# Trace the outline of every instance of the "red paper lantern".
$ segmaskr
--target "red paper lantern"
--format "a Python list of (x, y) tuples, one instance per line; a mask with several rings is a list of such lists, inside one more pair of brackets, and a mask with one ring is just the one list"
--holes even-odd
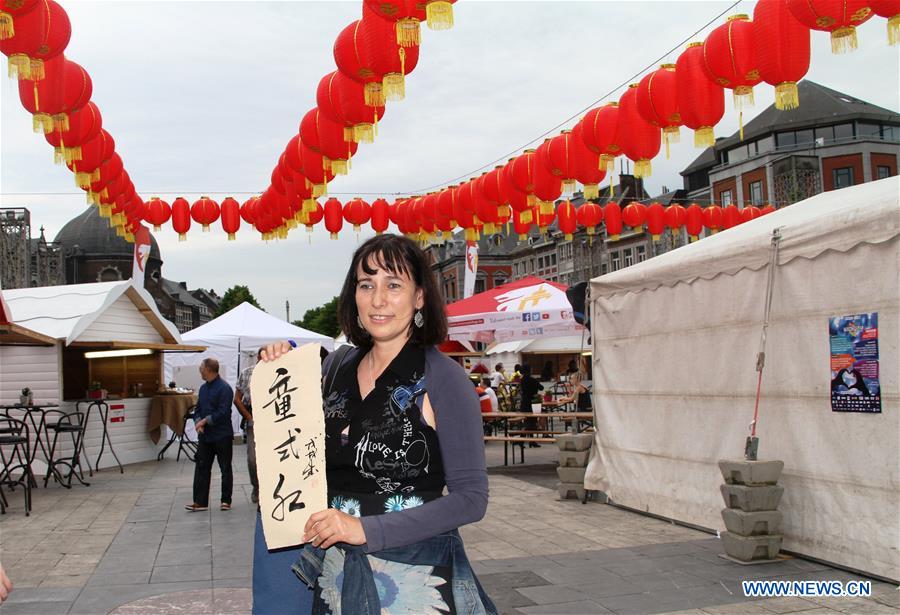
[(646, 206), (637, 202), (631, 202), (622, 209), (622, 219), (625, 224), (630, 227), (636, 232), (641, 232), (646, 218)]
[(388, 229), (389, 223), (389, 204), (385, 199), (380, 198), (373, 201), (371, 205), (371, 228), (379, 235)]
[(532, 216), (530, 211), (526, 222), (523, 215), (526, 212), (517, 211), (513, 211), (513, 227), (518, 236), (519, 240), (523, 241), (527, 239), (532, 225)]
[(620, 145), (624, 154), (634, 162), (634, 176), (640, 178), (650, 176), (652, 171), (651, 159), (659, 153), (661, 141), (661, 128), (652, 125), (642, 118), (637, 108), (637, 84), (631, 84), (619, 100), (619, 112), (618, 117), (619, 125)]
[(69, 129), (68, 113), (82, 108), (89, 102), (92, 92), (92, 83), (90, 78), (82, 67), (60, 55), (44, 63), (45, 78), (39, 81), (27, 80), (19, 80), (19, 95), (22, 106), (33, 115), (33, 127), (36, 132), (42, 129), (45, 134), (53, 131), (55, 123), (59, 123), (64, 131)]
[(542, 214), (548, 214), (554, 210), (554, 202), (559, 199), (563, 191), (563, 182), (561, 178), (552, 174), (540, 161), (536, 154), (533, 172), (534, 194)]
[(606, 174), (605, 169), (601, 169), (599, 154), (588, 146), (584, 140), (584, 128), (583, 123), (579, 122), (572, 131), (573, 139), (573, 151), (575, 159), (576, 173), (576, 178), (583, 186), (583, 196), (586, 200), (599, 198), (599, 185), (603, 180)]
[(334, 46), (334, 58), (339, 71), (348, 77), (364, 85), (364, 96), (365, 104), (371, 106), (384, 106), (385, 100), (382, 83), (384, 75), (375, 71), (374, 64), (374, 50), (369, 46), (363, 44), (363, 33), (364, 25), (362, 20), (357, 20), (346, 27), (339, 33)]
[(228, 240), (231, 241), (235, 240), (236, 234), (240, 228), (241, 220), (240, 205), (236, 200), (231, 197), (226, 197), (221, 204), (221, 221), (223, 230), (227, 233)]
[(220, 210), (218, 203), (206, 196), (203, 196), (191, 206), (191, 216), (194, 221), (202, 225), (202, 232), (209, 232), (209, 226), (219, 218)]
[(808, 71), (810, 59), (810, 32), (792, 16), (784, 0), (759, 0), (754, 9), (753, 25), (756, 38), (757, 58), (760, 75), (764, 81), (775, 87), (775, 107), (781, 110), (793, 109), (799, 106), (797, 83)]
[(495, 168), (484, 175), (480, 180), (482, 192), (485, 198), (497, 207), (497, 216), (504, 221), (509, 220), (509, 205), (506, 193), (502, 166), (496, 166)]
[(593, 236), (596, 232), (596, 227), (603, 221), (603, 211), (601, 207), (595, 203), (591, 202), (586, 202), (578, 207), (576, 215), (578, 224), (585, 228), (588, 235)]
[(71, 25), (67, 13), (55, 0), (43, 0), (44, 6), (39, 6), (38, 11), (46, 7), (47, 11), (42, 43), (30, 56), (30, 79), (41, 80), (44, 76), (44, 61), (55, 57), (63, 53), (71, 38)]
[(253, 226), (255, 219), (255, 209), (259, 201), (259, 197), (253, 196), (246, 200), (241, 206), (240, 211), (240, 215), (244, 222)]
[(576, 209), (567, 198), (559, 204), (556, 211), (558, 220), (558, 224), (560, 231), (564, 233), (564, 240), (571, 241), (574, 233), (577, 229), (577, 214)]
[(372, 213), (372, 208), (369, 203), (358, 197), (356, 197), (343, 206), (343, 216), (346, 221), (353, 225), (354, 230), (358, 233), (362, 225), (367, 223), (371, 219)]
[(44, 135), (47, 142), (54, 146), (54, 159), (56, 163), (77, 161), (82, 159), (81, 145), (97, 136), (102, 128), (102, 118), (99, 110), (93, 102), (89, 102), (86, 106), (79, 110), (69, 113), (69, 129), (64, 131), (62, 123), (54, 126), (55, 130)]
[(713, 30), (709, 35), (703, 45), (704, 66), (709, 78), (718, 85), (733, 90), (735, 108), (742, 109), (744, 104), (753, 105), (753, 87), (761, 81), (756, 48), (756, 39), (753, 25), (748, 16), (742, 14), (729, 17), (727, 22)]
[(450, 189), (445, 189), (436, 194), (435, 227), (443, 234), (449, 235), (454, 229), (456, 225), (452, 215), (452, 203), (451, 198), (448, 193)]
[(741, 215), (743, 222), (748, 222), (755, 219), (761, 215), (760, 209), (752, 205), (744, 207), (741, 211)]
[(156, 197), (152, 197), (145, 205), (143, 219), (154, 226), (154, 231), (159, 231), (162, 225), (170, 220), (172, 213), (172, 208), (168, 203)]
[(670, 143), (679, 142), (681, 120), (678, 104), (676, 64), (662, 64), (660, 68), (645, 76), (639, 83), (636, 96), (638, 112), (645, 121), (661, 129), (666, 148), (666, 156), (669, 157), (669, 149)]
[(184, 198), (178, 197), (172, 203), (172, 215), (171, 217), (173, 229), (179, 234), (179, 241), (185, 241), (191, 225), (191, 216), (190, 205)]
[(364, 0), (364, 19), (367, 12), (388, 24), (396, 44), (406, 48), (420, 45), (420, 23), (425, 16), (424, 11), (418, 9), (416, 0)]
[(686, 222), (686, 209), (680, 205), (671, 205), (665, 209), (665, 222), (669, 229), (675, 232), (684, 226)]
[(607, 234), (610, 240), (618, 240), (623, 228), (622, 210), (619, 204), (614, 202), (609, 202), (603, 209), (603, 218), (606, 225)]
[[(383, 75), (382, 82), (385, 101), (401, 101), (405, 96), (405, 75), (410, 74), (416, 67), (419, 55), (419, 43), (406, 40), (402, 46), (395, 37), (393, 23), (375, 16), (366, 3), (363, 13), (364, 17), (360, 35), (363, 40), (362, 45), (371, 49), (371, 66), (376, 73)], [(403, 0), (413, 7), (414, 0)]]
[(115, 141), (108, 132), (101, 128), (100, 134), (82, 145), (82, 155), (81, 160), (77, 160), (67, 163), (67, 167), (75, 173), (75, 181), (77, 186), (83, 189), (88, 190), (92, 181), (97, 181), (99, 177), (99, 165), (114, 154)]
[(658, 240), (665, 229), (666, 223), (665, 209), (659, 202), (650, 204), (646, 209), (645, 222), (649, 233), (654, 241)]
[(565, 130), (558, 136), (547, 140), (537, 148), (538, 162), (554, 176), (562, 180), (563, 190), (569, 192), (574, 191), (576, 179), (576, 163), (574, 151), (574, 139), (572, 130)]
[(614, 163), (615, 157), (622, 154), (619, 131), (619, 106), (617, 102), (611, 102), (595, 110), (588, 112), (583, 121), (583, 140), (600, 155), (600, 166), (610, 172), (614, 172)]
[(525, 193), (528, 197), (530, 206), (534, 204), (534, 171), (536, 164), (535, 149), (526, 149), (523, 153), (512, 160), (507, 166), (507, 172), (513, 186), (518, 190)]
[(18, 17), (27, 13), (36, 7), (38, 0), (0, 0), (0, 41), (6, 40), (12, 38), (16, 34), (14, 22)]
[(714, 127), (724, 116), (724, 89), (709, 79), (704, 68), (703, 43), (696, 42), (688, 45), (686, 50), (679, 55), (676, 65), (677, 99), (683, 125), (694, 130), (694, 146), (704, 148), (715, 145)]
[(890, 45), (897, 45), (900, 40), (900, 0), (870, 0), (869, 4), (876, 15), (883, 17), (887, 19), (888, 39)]
[(314, 225), (319, 223), (324, 218), (324, 207), (315, 200), (312, 201), (312, 207), (304, 215), (304, 223), (307, 229), (307, 232), (312, 232)]
[(341, 202), (336, 198), (332, 197), (325, 202), (324, 209), (324, 222), (326, 229), (329, 231), (331, 240), (336, 240), (343, 225), (343, 208)]
[(874, 14), (871, 7), (872, 0), (786, 0), (788, 8), (797, 20), (809, 29), (829, 32), (831, 36), (832, 53), (838, 53), (849, 52), (857, 48), (856, 27), (871, 18)]
[(533, 217), (539, 229), (540, 233), (544, 234), (552, 223), (556, 220), (556, 210), (552, 208), (546, 211), (537, 206), (532, 209)]
[(685, 228), (689, 236), (691, 241), (696, 241), (703, 229), (704, 221), (703, 209), (695, 203), (690, 205), (686, 210), (685, 221)]
[(710, 205), (703, 210), (703, 225), (713, 233), (718, 232), (722, 227), (723, 211), (721, 207), (717, 205)]
[(102, 193), (106, 192), (111, 199), (115, 199), (117, 195), (104, 189), (123, 172), (124, 168), (123, 162), (118, 154), (113, 153), (109, 158), (102, 162), (98, 169), (97, 179), (92, 181), (90, 185), (90, 192), (100, 195)]
[(334, 121), (342, 123), (348, 130), (343, 138), (357, 142), (373, 142), (378, 122), (384, 115), (385, 107), (368, 105), (365, 100), (364, 85), (335, 70), (321, 79), (317, 89), (317, 104), (321, 112)]
[(15, 35), (8, 38), (0, 39), (0, 52), (8, 57), (8, 74), (10, 78), (31, 79), (31, 63), (30, 56), (38, 51), (44, 42), (46, 27), (50, 12), (47, 0), (40, 0), (29, 10), (15, 14)]
[(731, 204), (724, 208), (722, 219), (722, 228), (727, 230), (742, 223), (743, 221), (740, 210), (739, 210), (736, 205)]

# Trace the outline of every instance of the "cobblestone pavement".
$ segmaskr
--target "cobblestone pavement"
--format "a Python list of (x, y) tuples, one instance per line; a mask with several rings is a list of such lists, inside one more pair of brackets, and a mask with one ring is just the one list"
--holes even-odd
[[(744, 567), (719, 558), (720, 544), (714, 536), (603, 504), (560, 501), (553, 487), (554, 447), (526, 451), (527, 465), (502, 468), (502, 445), (491, 444), (488, 451), (492, 500), (484, 520), (462, 529), (467, 551), (482, 582), (502, 613), (581, 613), (758, 614), (802, 612), (807, 615), (842, 613), (898, 613), (900, 597), (895, 586), (874, 581), (871, 598), (787, 598), (748, 600), (742, 594), (739, 581), (753, 579), (848, 581), (859, 577), (802, 559), (788, 559), (772, 565)], [(0, 611), (3, 615), (34, 614), (248, 613), (250, 609), (251, 556), (255, 506), (250, 503), (244, 448), (236, 446), (234, 509), (187, 514), (182, 505), (191, 502), (192, 463), (170, 459), (126, 466), (125, 474), (106, 469), (90, 479), (91, 487), (35, 489), (33, 515), (24, 517), (21, 492), (9, 493), (10, 509), (0, 520), (0, 558), (16, 588)], [(210, 502), (217, 502), (219, 482), (214, 468)]]

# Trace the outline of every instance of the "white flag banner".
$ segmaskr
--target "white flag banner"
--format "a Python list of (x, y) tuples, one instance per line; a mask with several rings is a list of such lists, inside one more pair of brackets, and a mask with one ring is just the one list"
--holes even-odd
[(132, 278), (132, 284), (139, 287), (144, 286), (146, 272), (145, 268), (148, 261), (151, 245), (150, 233), (147, 227), (140, 225), (134, 234), (134, 244)]
[(267, 549), (283, 548), (300, 544), (304, 527), (310, 515), (327, 508), (327, 488), (325, 470), (324, 415), (322, 409), (320, 348), (319, 344), (306, 344), (285, 354), (276, 361), (257, 363), (251, 378), (251, 395), (254, 402), (254, 427), (259, 485), (259, 501)]
[(467, 241), (466, 246), (464, 289), (463, 299), (470, 297), (474, 294), (476, 276), (478, 265), (478, 244), (474, 241)]

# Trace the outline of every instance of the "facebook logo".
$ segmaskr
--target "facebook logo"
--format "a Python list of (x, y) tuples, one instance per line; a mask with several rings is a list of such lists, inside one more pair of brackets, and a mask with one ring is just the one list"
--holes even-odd
[(531, 314), (529, 313), (523, 313), (522, 316), (523, 322), (530, 322), (531, 320)]

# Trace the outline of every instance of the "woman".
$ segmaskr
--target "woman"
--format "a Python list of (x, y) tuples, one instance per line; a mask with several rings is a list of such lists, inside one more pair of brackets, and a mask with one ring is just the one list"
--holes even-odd
[[(531, 376), (531, 366), (527, 364), (522, 366), (522, 378), (519, 385), (520, 391), (520, 412), (531, 412), (532, 404), (538, 392), (544, 390), (543, 385)], [(536, 418), (528, 418), (525, 422), (525, 430), (537, 430), (539, 426)], [(536, 448), (541, 446), (536, 442), (529, 442), (529, 448)], [(546, 430), (545, 420), (542, 420), (541, 428)]]
[[(339, 298), (338, 320), (355, 350), (332, 353), (323, 365), (323, 403), (326, 419), (326, 467), (329, 509), (312, 514), (303, 531), (302, 541), (309, 543), (293, 567), (298, 576), (314, 588), (312, 614), (405, 612), (428, 613), (462, 612), (493, 613), (497, 612), (472, 572), (456, 528), (482, 519), (486, 509), (488, 490), (479, 402), (463, 369), (435, 348), (448, 334), (444, 305), (424, 253), (408, 238), (383, 234), (364, 243), (354, 255)], [(273, 360), (291, 348), (286, 343), (268, 347), (263, 360)]]

